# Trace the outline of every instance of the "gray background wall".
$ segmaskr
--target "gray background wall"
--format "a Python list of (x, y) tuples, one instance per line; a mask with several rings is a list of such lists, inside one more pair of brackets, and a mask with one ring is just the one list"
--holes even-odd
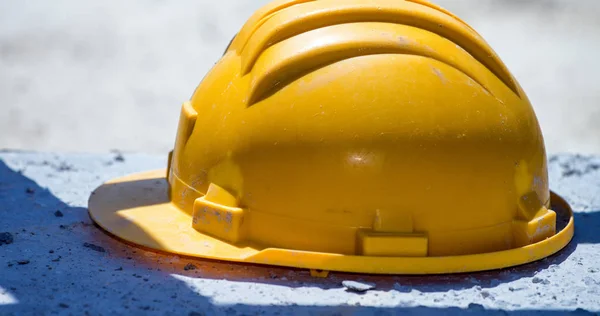
[[(224, 0), (220, 1), (196, 0), (162, 1), (155, 0), (101, 1), (57, 0), (1, 0), (0, 5), (0, 148), (54, 151), (103, 152), (113, 149), (165, 154), (172, 147), (181, 103), (188, 98), (204, 75), (219, 57), (230, 39), (252, 13), (267, 1)], [(600, 153), (600, 85), (597, 77), (600, 73), (600, 1), (592, 0), (571, 1), (567, 0), (439, 0), (433, 1), (452, 11), (474, 27), (494, 48), (522, 85), (532, 102), (542, 126), (549, 152)]]

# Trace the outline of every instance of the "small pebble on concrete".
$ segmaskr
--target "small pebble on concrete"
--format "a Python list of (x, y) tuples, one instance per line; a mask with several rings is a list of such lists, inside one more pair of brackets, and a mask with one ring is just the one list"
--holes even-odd
[(532, 280), (532, 283), (538, 284), (539, 283), (546, 285), (551, 283), (547, 280), (542, 278), (536, 277), (535, 276)]
[(95, 251), (100, 252), (105, 252), (105, 249), (102, 247), (89, 243), (87, 243), (87, 242), (83, 244), (84, 247), (89, 248)]
[(188, 263), (184, 268), (185, 271), (194, 270), (198, 268), (194, 265), (194, 264)]
[(4, 232), (0, 233), (0, 245), (7, 244), (7, 245), (13, 243), (13, 239), (14, 241), (12, 234), (7, 232)]
[(120, 153), (117, 153), (115, 157), (114, 156), (114, 161), (119, 162), (124, 162), (125, 160), (124, 156)]
[(480, 311), (485, 310), (484, 306), (480, 304), (475, 303), (471, 303), (468, 305), (468, 309), (472, 310), (476, 310)]
[(347, 280), (342, 282), (342, 284), (347, 290), (355, 292), (365, 292), (373, 289), (377, 286), (376, 285), (372, 283), (370, 283), (360, 282)]

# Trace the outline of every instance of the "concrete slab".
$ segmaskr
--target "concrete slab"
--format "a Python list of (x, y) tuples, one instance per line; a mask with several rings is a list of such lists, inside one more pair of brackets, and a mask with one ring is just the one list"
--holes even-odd
[[(600, 312), (600, 157), (563, 155), (550, 157), (550, 185), (571, 203), (576, 213), (576, 231), (574, 240), (564, 251), (542, 261), (510, 269), (480, 273), (442, 276), (391, 276), (387, 277), (333, 273), (326, 279), (311, 278), (308, 271), (264, 266), (249, 266), (160, 254), (129, 246), (114, 239), (93, 225), (86, 211), (87, 200), (91, 191), (103, 182), (113, 177), (148, 169), (163, 168), (166, 164), (166, 157), (135, 154), (61, 154), (2, 151), (0, 155), (0, 233), (7, 232), (13, 236), (12, 243), (0, 244), (0, 315), (81, 314), (175, 314), (179, 315), (248, 314), (416, 314), (561, 314), (572, 312), (579, 314), (592, 314)], [(361, 294), (347, 291), (341, 283), (345, 280), (376, 284), (376, 288)]]

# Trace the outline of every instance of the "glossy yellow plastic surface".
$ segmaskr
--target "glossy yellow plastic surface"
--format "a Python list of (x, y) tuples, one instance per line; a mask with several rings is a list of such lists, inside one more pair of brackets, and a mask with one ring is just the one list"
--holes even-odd
[[(144, 173), (113, 180), (99, 188), (90, 199), (90, 214), (101, 227), (126, 240), (156, 249), (199, 257), (327, 270), (376, 273), (450, 273), (500, 268), (538, 260), (563, 248), (573, 236), (573, 217), (567, 204), (549, 191), (544, 143), (536, 116), (526, 95), (496, 54), (474, 30), (445, 10), (424, 1), (373, 0), (275, 1), (256, 11), (233, 40), (224, 55), (200, 83), (190, 101), (183, 104), (175, 144), (167, 170)], [(557, 204), (567, 224), (557, 227)]]

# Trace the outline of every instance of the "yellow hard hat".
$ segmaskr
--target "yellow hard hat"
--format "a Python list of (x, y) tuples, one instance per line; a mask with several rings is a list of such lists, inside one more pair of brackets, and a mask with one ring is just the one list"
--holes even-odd
[(142, 246), (189, 256), (334, 271), (392, 274), (449, 273), (495, 269), (534, 261), (555, 253), (568, 244), (574, 232), (572, 212), (566, 202), (549, 190), (544, 142), (536, 116), (525, 93), (497, 55), (473, 29), (447, 11), (422, 0), (289, 0), (272, 2), (256, 12), (241, 29), (223, 55), (198, 86), (190, 101), (183, 104), (175, 144), (166, 169), (117, 178), (99, 187), (89, 201), (89, 213), (98, 224), (112, 234)]

